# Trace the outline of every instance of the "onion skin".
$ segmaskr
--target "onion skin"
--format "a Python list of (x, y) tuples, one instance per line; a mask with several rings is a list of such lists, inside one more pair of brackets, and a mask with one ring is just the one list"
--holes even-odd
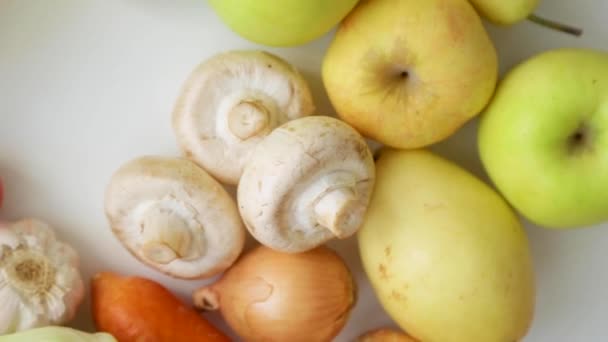
[(355, 342), (419, 342), (406, 334), (400, 331), (387, 328), (382, 328), (370, 331), (360, 336)]
[(306, 252), (293, 254), (280, 252), (264, 246), (259, 246), (246, 254), (215, 283), (197, 290), (193, 296), (195, 306), (203, 310), (219, 310), (227, 323), (245, 341), (286, 342), (317, 342), (330, 341), (339, 334), (347, 322), (356, 300), (356, 288), (351, 272), (339, 255), (329, 248), (322, 246)]
[(97, 330), (109, 333), (121, 342), (159, 342), (163, 341), (180, 342), (230, 342), (229, 338), (200, 315), (197, 311), (183, 303), (167, 289), (161, 285), (151, 280), (134, 276), (128, 277), (109, 272), (103, 272), (94, 276), (92, 283), (92, 312)]

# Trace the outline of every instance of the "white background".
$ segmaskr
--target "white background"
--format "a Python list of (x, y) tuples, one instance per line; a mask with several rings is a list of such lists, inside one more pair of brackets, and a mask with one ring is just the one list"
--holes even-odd
[[(53, 0), (0, 0), (0, 175), (7, 182), (6, 206), (0, 210), (0, 218), (7, 219), (35, 216), (54, 224), (59, 236), (75, 246), (81, 255), (86, 282), (95, 271), (106, 270), (143, 275), (160, 281), (186, 300), (201, 281), (179, 281), (163, 276), (140, 264), (126, 252), (110, 233), (103, 212), (103, 193), (110, 175), (123, 162), (143, 154), (178, 155), (178, 151), (170, 125), (170, 113), (181, 84), (194, 66), (214, 53), (230, 49), (261, 48), (277, 53), (301, 69), (313, 87), (319, 113), (333, 114), (319, 76), (320, 64), (331, 35), (297, 48), (273, 49), (254, 45), (229, 31), (202, 0), (113, 0), (109, 1)], [(608, 269), (607, 265), (608, 225), (570, 231), (552, 231), (525, 224), (530, 237), (537, 277), (537, 308), (534, 323), (526, 341), (608, 341)], [(582, 38), (574, 38), (525, 23), (509, 28), (488, 27), (499, 52), (502, 72), (539, 51), (566, 46), (608, 48), (608, 0), (545, 0), (536, 13), (583, 26), (586, 32)], [(347, 259), (359, 282), (360, 298), (350, 322), (336, 341), (350, 341), (365, 330), (392, 324), (376, 301), (361, 270), (354, 239), (332, 244)], [(448, 140), (432, 148), (485, 179), (475, 148), (475, 120)], [(92, 330), (87, 299), (73, 325)], [(216, 323), (219, 317), (209, 315)]]

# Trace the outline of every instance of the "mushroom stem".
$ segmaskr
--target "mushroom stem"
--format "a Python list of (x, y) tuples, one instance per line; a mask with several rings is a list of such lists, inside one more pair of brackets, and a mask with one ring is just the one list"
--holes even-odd
[(317, 222), (331, 231), (336, 237), (341, 238), (346, 237), (346, 233), (353, 230), (351, 226), (357, 223), (351, 218), (357, 207), (357, 197), (355, 191), (352, 187), (339, 187), (321, 196), (314, 207), (314, 210)]
[(215, 311), (219, 309), (220, 305), (219, 300), (219, 296), (218, 292), (211, 287), (203, 287), (193, 292), (193, 301), (195, 308), (204, 311)]
[(258, 135), (270, 124), (270, 114), (263, 104), (255, 100), (246, 100), (238, 103), (228, 114), (228, 125), (230, 130), (234, 135), (242, 140), (245, 140)]
[(202, 250), (196, 243), (192, 243), (193, 239), (192, 233), (188, 222), (180, 217), (174, 212), (166, 209), (158, 208), (150, 208), (147, 212), (141, 225), (143, 232), (144, 241), (142, 252), (147, 259), (153, 262), (161, 264), (166, 264), (178, 258), (199, 258), (202, 254)]

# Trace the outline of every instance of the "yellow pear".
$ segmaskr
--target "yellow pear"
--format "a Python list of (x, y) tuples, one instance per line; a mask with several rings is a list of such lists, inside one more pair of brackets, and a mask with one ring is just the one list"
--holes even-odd
[(483, 17), (494, 24), (506, 26), (515, 24), (526, 19), (547, 28), (578, 36), (582, 35), (582, 29), (539, 16), (533, 13), (539, 6), (541, 0), (469, 0), (480, 14)]
[(404, 150), (384, 149), (377, 162), (377, 181), (364, 224), (358, 234), (359, 247), (365, 271), (379, 300), (388, 314), (415, 339), (426, 342), (519, 342), (527, 333), (533, 319), (535, 298), (535, 281), (528, 240), (517, 216), (501, 197), (487, 185), (457, 165), (425, 150)]
[(492, 96), (496, 85), (498, 69), (496, 51), (477, 13), (467, 0), (375, 0), (360, 2), (341, 23), (325, 55), (322, 68), (322, 78), (329, 97), (339, 116), (366, 136), (389, 146), (400, 148), (416, 148), (439, 142), (452, 134), (466, 122), (481, 112)]
[(541, 0), (507, 0), (509, 1), (501, 0), (470, 0), (474, 6), (485, 18), (494, 23), (502, 25), (510, 25), (525, 19), (536, 9), (540, 1)]

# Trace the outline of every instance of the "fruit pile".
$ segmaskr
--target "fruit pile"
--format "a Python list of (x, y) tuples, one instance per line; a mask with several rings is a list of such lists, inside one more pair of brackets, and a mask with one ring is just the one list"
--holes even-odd
[[(360, 332), (359, 341), (504, 342), (524, 340), (534, 320), (536, 288), (530, 246), (519, 215), (545, 228), (580, 228), (608, 221), (608, 202), (600, 200), (608, 191), (608, 150), (601, 149), (608, 136), (601, 128), (608, 117), (608, 53), (589, 49), (559, 49), (543, 52), (513, 67), (501, 80), (496, 50), (483, 25), (482, 18), (504, 26), (526, 19), (578, 36), (582, 31), (532, 15), (538, 0), (283, 0), (281, 6), (295, 17), (279, 16), (275, 0), (208, 0), (212, 8), (231, 30), (263, 46), (301, 46), (337, 28), (319, 71), (335, 113), (318, 113), (309, 83), (295, 67), (282, 57), (264, 50), (237, 50), (220, 52), (195, 67), (185, 81), (171, 115), (172, 128), (182, 156), (147, 155), (123, 162), (109, 178), (103, 204), (109, 228), (123, 247), (151, 271), (178, 279), (210, 281), (192, 293), (191, 304), (182, 301), (166, 287), (151, 279), (105, 270), (91, 278), (92, 315), (97, 332), (89, 333), (68, 328), (86, 293), (77, 253), (43, 221), (30, 218), (0, 224), (0, 341), (230, 341), (226, 333), (208, 321), (203, 312), (218, 311), (232, 332), (245, 341), (310, 342), (331, 341), (343, 330), (357, 301), (358, 283), (343, 258), (326, 244), (332, 240), (357, 239), (364, 273), (381, 305), (402, 331), (381, 328)], [(479, 118), (478, 151), (492, 185), (484, 182), (460, 166), (431, 152), (429, 147), (443, 141), (473, 119)]]

